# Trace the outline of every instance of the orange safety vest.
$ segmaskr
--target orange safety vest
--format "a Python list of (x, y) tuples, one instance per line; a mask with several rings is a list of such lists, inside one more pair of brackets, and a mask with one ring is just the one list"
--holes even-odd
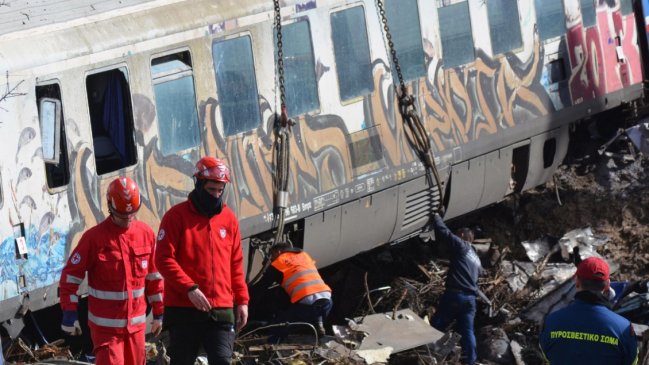
[(305, 252), (283, 252), (272, 262), (272, 266), (281, 272), (283, 276), (281, 285), (290, 297), (291, 303), (295, 303), (307, 296), (313, 294), (326, 291), (331, 291), (330, 287), (326, 285), (319, 274), (314, 260)]

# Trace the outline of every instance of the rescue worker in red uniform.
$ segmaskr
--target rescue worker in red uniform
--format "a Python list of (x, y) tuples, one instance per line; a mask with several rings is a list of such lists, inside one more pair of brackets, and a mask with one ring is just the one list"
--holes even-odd
[[(277, 315), (272, 323), (287, 323), (302, 322), (314, 324), (319, 335), (325, 335), (323, 321), (328, 316), (333, 304), (332, 300), (331, 289), (322, 279), (316, 267), (316, 263), (309, 254), (300, 249), (287, 244), (277, 244), (271, 248), (271, 265), (260, 282), (261, 287), (272, 287), (274, 283), (280, 283), (285, 297), (288, 296), (289, 306)], [(289, 325), (274, 330), (273, 335), (269, 337), (269, 342), (275, 343), (287, 338), (289, 331)]]
[(212, 157), (204, 157), (196, 163), (195, 188), (189, 195), (188, 200), (172, 207), (163, 217), (158, 235), (156, 264), (165, 280), (165, 324), (170, 336), (169, 353), (172, 365), (194, 365), (201, 343), (206, 352), (210, 365), (230, 364), (232, 356), (236, 329), (240, 329), (247, 323), (249, 295), (243, 268), (243, 256), (238, 221), (234, 213), (223, 201), (223, 192), (230, 179), (229, 170), (223, 161)]
[(139, 189), (134, 181), (127, 177), (119, 177), (110, 183), (107, 192), (109, 217), (83, 234), (77, 246), (71, 254), (60, 278), (60, 302), (63, 312), (62, 330), (71, 335), (81, 335), (81, 329), (77, 318), (78, 289), (86, 274), (88, 279), (88, 321), (97, 365), (141, 365), (145, 363), (145, 336), (147, 300), (151, 303), (154, 318), (152, 332), (157, 336), (162, 329), (163, 307), (162, 295), (163, 289), (162, 277), (158, 272), (154, 263), (155, 233), (148, 225), (134, 219), (141, 203)]

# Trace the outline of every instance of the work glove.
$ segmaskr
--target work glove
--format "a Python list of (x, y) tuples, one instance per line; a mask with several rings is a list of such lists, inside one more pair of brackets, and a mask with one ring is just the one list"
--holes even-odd
[(438, 208), (437, 213), (438, 215), (439, 213), (440, 217), (444, 217), (445, 213), (445, 208), (443, 204), (440, 204)]
[(77, 336), (83, 334), (78, 320), (78, 316), (76, 311), (63, 311), (63, 317), (62, 321), (61, 328), (64, 332), (71, 336)]
[(158, 316), (154, 316), (154, 319), (151, 330), (152, 334), (156, 337), (160, 334), (162, 330), (163, 316), (164, 315), (160, 315)]
[(610, 286), (607, 293), (605, 293), (605, 294), (608, 300), (612, 303), (616, 296), (616, 291), (611, 287)]

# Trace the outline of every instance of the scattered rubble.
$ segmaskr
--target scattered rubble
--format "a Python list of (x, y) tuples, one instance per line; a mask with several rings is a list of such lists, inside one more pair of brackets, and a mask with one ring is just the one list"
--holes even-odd
[(16, 341), (14, 341), (4, 353), (4, 357), (7, 364), (21, 364), (28, 363), (51, 364), (66, 364), (73, 360), (73, 356), (67, 347), (64, 346), (64, 340), (58, 340), (51, 343), (35, 349), (33, 349), (29, 346), (19, 337)]

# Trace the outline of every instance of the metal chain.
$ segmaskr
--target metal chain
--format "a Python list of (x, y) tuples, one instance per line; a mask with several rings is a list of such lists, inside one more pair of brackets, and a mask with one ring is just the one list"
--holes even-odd
[(387, 40), (391, 55), (393, 64), (397, 73), (399, 81), (399, 87), (401, 92), (401, 96), (405, 95), (407, 91), (405, 85), (401, 69), (394, 44), (389, 28), (388, 22), (385, 9), (382, 0), (376, 0), (379, 12)]
[(285, 88), (284, 81), (285, 83), (284, 72), (283, 51), (282, 36), (281, 13), (280, 5), (279, 0), (274, 0), (275, 21), (275, 25), (277, 32), (277, 67), (279, 84), (280, 94), (280, 99), (282, 111), (282, 114), (284, 114), (286, 109)]
[(270, 246), (285, 242), (293, 245), (284, 233), (286, 212), (288, 199), (288, 190), (290, 159), (290, 148), (291, 126), (295, 124), (293, 120), (288, 118), (285, 96), (283, 50), (282, 38), (281, 11), (279, 0), (274, 0), (275, 21), (275, 25), (277, 32), (277, 71), (280, 94), (281, 112), (276, 118), (275, 132), (276, 138), (275, 146), (276, 150), (274, 164), (274, 184), (277, 190), (274, 206), (277, 215), (275, 217), (277, 225), (275, 235), (273, 240), (263, 242), (263, 244), (255, 243), (252, 247), (260, 250), (264, 259), (262, 268), (250, 282), (251, 286), (257, 283), (271, 264), (269, 252)]
[(429, 178), (431, 171), (437, 185), (440, 202), (437, 208), (438, 210), (443, 203), (443, 194), (442, 183), (431, 151), (428, 133), (420, 119), (416, 109), (415, 101), (415, 97), (409, 94), (405, 85), (395, 46), (389, 28), (385, 9), (382, 0), (376, 0), (377, 7), (379, 12), (392, 58), (392, 62), (397, 73), (399, 81), (399, 88), (397, 92), (400, 113), (402, 116), (404, 124), (408, 127), (410, 134), (406, 133), (406, 137), (414, 148), (425, 167)]

